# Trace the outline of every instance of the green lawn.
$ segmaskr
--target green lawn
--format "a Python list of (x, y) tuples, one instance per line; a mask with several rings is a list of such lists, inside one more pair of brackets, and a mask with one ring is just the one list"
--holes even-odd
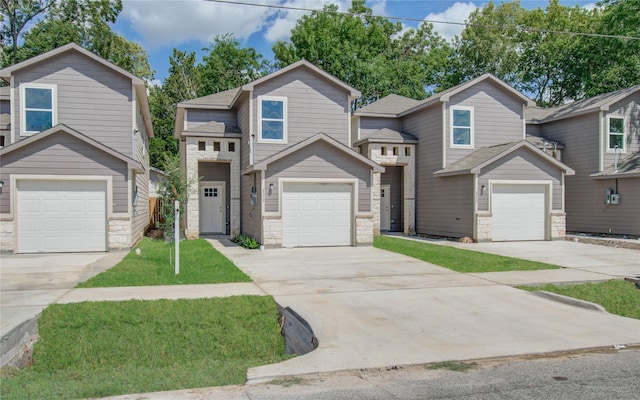
[(90, 302), (62, 305), (53, 305), (45, 309), (39, 321), (40, 340), (35, 344), (33, 365), (22, 370), (3, 371), (1, 386), (1, 399), (71, 399), (100, 397), (130, 393), (137, 393), (245, 383), (247, 368), (279, 362), (287, 358), (278, 322), (278, 309), (272, 298), (267, 296), (244, 296), (216, 299), (104, 302)]
[(640, 319), (640, 290), (631, 282), (619, 280), (613, 280), (599, 283), (590, 283), (575, 285), (552, 285), (529, 287), (525, 286), (520, 288), (529, 291), (547, 291), (599, 304), (611, 313), (631, 318)]
[(180, 273), (176, 276), (173, 262), (174, 244), (148, 238), (144, 238), (136, 248), (141, 249), (141, 254), (136, 256), (134, 248), (118, 265), (78, 285), (79, 288), (102, 287), (137, 286), (220, 283), (233, 282), (251, 282), (250, 278), (241, 271), (229, 260), (216, 250), (204, 239), (180, 241)]
[(554, 265), (483, 253), (441, 245), (432, 244), (425, 242), (385, 236), (379, 236), (374, 239), (375, 247), (406, 255), (456, 271), (465, 273), (478, 272), (493, 272), (527, 270), (556, 269), (560, 267)]

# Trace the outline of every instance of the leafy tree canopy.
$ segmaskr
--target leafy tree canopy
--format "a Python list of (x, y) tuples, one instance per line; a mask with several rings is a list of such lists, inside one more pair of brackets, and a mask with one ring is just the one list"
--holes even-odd
[(355, 108), (372, 102), (391, 93), (419, 99), (426, 97), (427, 93), (425, 88), (441, 78), (445, 70), (446, 61), (450, 53), (450, 49), (446, 42), (435, 32), (430, 24), (425, 23), (418, 29), (411, 29), (401, 35), (403, 25), (372, 15), (372, 10), (364, 5), (364, 0), (353, 0), (349, 13), (339, 13), (337, 5), (327, 5), (320, 11), (315, 11), (300, 18), (292, 31), (290, 41), (286, 42), (279, 41), (273, 47), (277, 67), (284, 67), (303, 58), (362, 92), (362, 96), (355, 104)]
[[(129, 41), (111, 30), (110, 24), (114, 23), (122, 9), (122, 0), (67, 0), (63, 1), (47, 0), (27, 0), (23, 1), (7, 0), (0, 0), (0, 10), (6, 20), (2, 33), (3, 65), (10, 65), (49, 51), (66, 44), (73, 42), (91, 51), (142, 78), (151, 79), (153, 75), (146, 51), (139, 45)], [(27, 23), (33, 21), (37, 16), (42, 18), (24, 32)], [(17, 42), (22, 36), (22, 43)]]

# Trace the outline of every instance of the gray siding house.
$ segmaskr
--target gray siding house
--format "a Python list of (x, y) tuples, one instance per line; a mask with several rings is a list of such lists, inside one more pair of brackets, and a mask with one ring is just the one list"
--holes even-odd
[(575, 170), (575, 175), (566, 179), (566, 193), (567, 231), (594, 233), (640, 235), (640, 125), (640, 85), (553, 108), (546, 109), (535, 107), (527, 108), (527, 129), (530, 134), (564, 143), (565, 148), (562, 153), (562, 160)]
[(360, 96), (359, 92), (308, 62), (303, 60), (241, 87), (177, 104), (175, 136), (179, 141), (182, 166), (191, 185), (186, 212), (186, 235), (190, 238), (209, 233), (237, 234), (241, 232), (253, 237), (266, 246), (277, 247), (354, 245), (371, 244), (379, 229), (380, 176), (384, 168), (351, 148), (352, 138), (350, 110), (351, 101)]
[(548, 240), (565, 237), (565, 219), (564, 196), (565, 176), (573, 174), (573, 170), (546, 151), (550, 143), (526, 136), (525, 107), (532, 105), (532, 101), (492, 75), (488, 74), (418, 102), (395, 95), (388, 96), (355, 112), (352, 123), (355, 133), (353, 144), (365, 155), (387, 168), (381, 179), (390, 193), (389, 202), (381, 204), (381, 230), (455, 237), (469, 237), (477, 241)]
[(70, 44), (1, 70), (0, 78), (9, 85), (0, 90), (1, 117), (0, 126), (5, 145), (0, 149), (0, 180), (3, 184), (0, 196), (0, 250), (20, 253), (98, 251), (130, 247), (140, 240), (149, 222), (149, 170), (148, 139), (154, 137), (144, 81), (75, 44)]

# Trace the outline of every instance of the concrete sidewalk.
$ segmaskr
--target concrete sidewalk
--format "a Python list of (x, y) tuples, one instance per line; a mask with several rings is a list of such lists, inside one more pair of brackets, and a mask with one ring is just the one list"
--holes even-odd
[(559, 303), (475, 275), (458, 273), (408, 257), (370, 247), (275, 249), (263, 251), (249, 251), (225, 246), (224, 241), (210, 240), (211, 244), (228, 257), (281, 305), (290, 307), (309, 322), (319, 340), (319, 347), (309, 354), (278, 364), (253, 368), (248, 371), (248, 382), (258, 382), (284, 376), (363, 368), (383, 368), (396, 365), (419, 364), (453, 360), (464, 360), (565, 351), (612, 346), (618, 344), (640, 343), (640, 321)]

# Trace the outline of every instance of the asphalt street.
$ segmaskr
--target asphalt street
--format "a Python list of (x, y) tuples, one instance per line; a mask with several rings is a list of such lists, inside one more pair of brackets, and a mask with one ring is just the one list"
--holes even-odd
[(316, 374), (278, 379), (268, 383), (242, 386), (233, 386), (111, 397), (112, 400), (224, 399), (235, 400), (353, 400), (402, 399), (529, 400), (633, 400), (640, 399), (640, 349), (632, 350), (624, 350), (528, 360), (486, 361), (475, 365), (467, 372), (458, 372), (445, 369), (432, 369), (428, 366), (416, 366), (404, 368), (377, 370), (362, 370), (325, 374)]

